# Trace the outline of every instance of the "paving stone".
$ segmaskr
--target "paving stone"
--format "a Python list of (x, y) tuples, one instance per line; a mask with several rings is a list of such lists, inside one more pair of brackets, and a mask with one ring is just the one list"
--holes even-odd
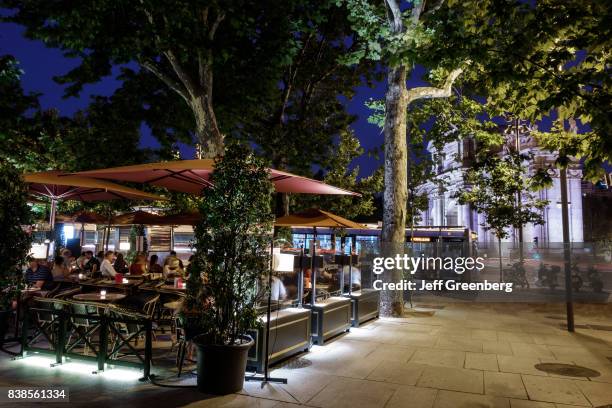
[(423, 372), (416, 386), (466, 392), (483, 394), (483, 372), (478, 370), (471, 370), (446, 367), (427, 367)]
[(465, 352), (452, 350), (431, 349), (421, 348), (416, 350), (410, 361), (415, 363), (439, 366), (454, 367), (461, 368), (464, 366), (465, 358)]
[(543, 377), (527, 375), (522, 375), (523, 381), (528, 394), (529, 399), (533, 400), (581, 406), (590, 406), (588, 401), (576, 385), (578, 383), (583, 383), (564, 379), (548, 377)]
[(465, 368), (470, 369), (474, 369), (490, 371), (499, 371), (498, 367), (497, 356), (496, 354), (474, 353), (466, 352)]
[(504, 373), (485, 371), (484, 376), (485, 394), (506, 397), (522, 399), (527, 399), (527, 394), (520, 375), (511, 373)]
[(483, 395), (472, 394), (448, 391), (440, 391), (434, 403), (434, 408), (476, 408), (474, 407), (483, 408), (510, 408), (509, 401), (507, 398)]

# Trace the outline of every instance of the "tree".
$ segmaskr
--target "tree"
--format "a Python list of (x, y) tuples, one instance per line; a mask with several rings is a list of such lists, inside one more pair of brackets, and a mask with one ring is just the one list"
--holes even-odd
[[(518, 228), (530, 223), (537, 225), (544, 223), (542, 211), (549, 202), (536, 198), (532, 191), (542, 188), (542, 184), (530, 178), (523, 177), (525, 172), (522, 163), (530, 157), (514, 153), (501, 157), (486, 149), (480, 162), (474, 168), (467, 170), (464, 177), (466, 185), (465, 190), (457, 193), (455, 197), (460, 204), (469, 204), (477, 212), (485, 216), (484, 228), (492, 231), (498, 240), (500, 265), (500, 277), (502, 276), (501, 245), (501, 240), (508, 236), (507, 228), (511, 227)], [(521, 198), (521, 202), (518, 206), (516, 199), (517, 193)]]
[(32, 93), (26, 94), (20, 83), (22, 73), (14, 57), (6, 55), (0, 59), (0, 72), (4, 72), (0, 87), (0, 106), (2, 106), (0, 117), (0, 157), (8, 161), (23, 171), (41, 171), (55, 169), (70, 171), (116, 166), (125, 164), (146, 161), (150, 152), (139, 149), (140, 125), (138, 105), (124, 98), (123, 94), (119, 92), (112, 97), (95, 97), (87, 109), (76, 113), (73, 117), (60, 116), (56, 110), (42, 110), (38, 100), (39, 95)]
[(337, 145), (332, 145), (326, 165), (319, 173), (320, 178), (326, 183), (351, 191), (361, 193), (361, 197), (350, 196), (318, 195), (302, 196), (296, 203), (297, 211), (313, 207), (317, 207), (353, 220), (358, 217), (371, 215), (375, 210), (374, 196), (382, 189), (382, 169), (375, 170), (373, 174), (367, 177), (359, 178), (360, 167), (356, 166), (350, 169), (352, 161), (364, 153), (363, 149), (351, 130), (348, 128), (340, 133), (340, 139)]
[[(409, 10), (403, 11), (398, 0), (386, 0), (383, 8), (363, 0), (346, 0), (350, 11), (349, 18), (353, 24), (353, 28), (363, 40), (364, 46), (355, 52), (352, 62), (365, 58), (384, 61), (387, 65), (387, 91), (385, 99), (384, 144), (384, 187), (382, 243), (393, 252), (402, 252), (405, 240), (407, 188), (408, 148), (406, 141), (406, 112), (411, 103), (421, 99), (444, 98), (450, 96), (453, 83), (463, 71), (462, 65), (468, 60), (465, 56), (445, 58), (436, 62), (430, 58), (432, 52), (420, 54), (425, 47), (431, 47), (436, 33), (426, 27), (429, 18), (442, 6), (442, 2), (437, 2), (430, 5), (420, 0), (411, 2)], [(435, 70), (432, 80), (441, 86), (427, 86), (408, 89), (406, 85), (408, 75), (415, 63), (428, 62)], [(381, 297), (382, 315), (403, 315), (403, 299), (401, 291), (385, 291)], [(401, 270), (395, 270), (390, 277), (393, 281), (401, 281)]]
[[(2, 193), (0, 197), (0, 226), (2, 233), (0, 237), (0, 289), (0, 311), (10, 310), (10, 302), (18, 296), (21, 283), (22, 274), (21, 267), (26, 260), (31, 247), (31, 234), (25, 229), (31, 225), (31, 214), (27, 202), (28, 193), (27, 188), (22, 181), (20, 174), (13, 166), (0, 158), (0, 189)], [(4, 338), (4, 331), (0, 331), (0, 344)], [(4, 79), (2, 73), (0, 78)]]
[(255, 2), (242, 0), (222, 1), (194, 1), (178, 0), (162, 2), (147, 0), (128, 2), (103, 1), (94, 3), (61, 1), (55, 2), (38, 1), (4, 0), (1, 5), (13, 11), (5, 20), (25, 25), (27, 37), (42, 40), (48, 45), (63, 49), (67, 56), (81, 58), (81, 63), (65, 75), (57, 78), (58, 82), (70, 84), (66, 91), (70, 95), (77, 95), (84, 84), (99, 81), (103, 76), (110, 75), (112, 67), (136, 62), (141, 68), (156, 76), (161, 83), (176, 94), (191, 111), (196, 138), (209, 158), (223, 153), (224, 133), (220, 125), (214, 100), (222, 100), (229, 94), (229, 101), (222, 110), (243, 112), (258, 101), (256, 95), (272, 87), (278, 78), (277, 70), (293, 58), (299, 38), (295, 33), (296, 23), (306, 3), (298, 0)]
[(187, 285), (186, 307), (194, 325), (208, 336), (211, 344), (233, 344), (258, 324), (255, 303), (258, 299), (257, 282), (268, 271), (270, 261), (267, 248), (270, 243), (273, 216), (271, 209), (272, 185), (267, 167), (262, 159), (258, 158), (245, 146), (231, 145), (222, 158), (216, 159), (215, 170), (212, 175), (213, 186), (209, 188), (200, 200), (199, 209), (203, 220), (195, 226), (195, 263)]
[[(336, 152), (337, 141), (356, 117), (347, 112), (345, 100), (352, 97), (356, 87), (377, 77), (372, 62), (353, 65), (344, 64), (342, 59), (359, 45), (346, 18), (347, 9), (334, 7), (332, 1), (308, 2), (295, 24), (299, 40), (296, 44), (295, 55), (283, 69), (275, 86), (270, 87), (268, 94), (261, 102), (242, 114), (238, 136), (256, 145), (258, 154), (270, 159), (272, 167), (311, 177), (313, 172), (312, 167), (328, 167)], [(288, 214), (290, 201), (289, 195), (283, 194), (282, 213)]]

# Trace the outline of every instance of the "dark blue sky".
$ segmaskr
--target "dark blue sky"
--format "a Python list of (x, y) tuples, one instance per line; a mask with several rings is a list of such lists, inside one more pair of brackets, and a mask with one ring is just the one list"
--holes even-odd
[[(65, 58), (60, 50), (46, 47), (41, 41), (33, 41), (23, 37), (24, 28), (12, 23), (0, 23), (0, 54), (11, 54), (17, 58), (24, 73), (22, 77), (22, 84), (26, 91), (41, 93), (40, 100), (43, 108), (56, 108), (64, 115), (70, 115), (87, 106), (92, 95), (111, 95), (120, 84), (113, 76), (106, 77), (102, 82), (85, 86), (79, 97), (63, 98), (63, 86), (53, 81), (53, 77), (65, 73), (78, 64), (78, 59)], [(352, 126), (363, 147), (367, 151), (380, 145), (382, 140), (381, 130), (376, 126), (372, 125), (367, 122), (369, 111), (364, 104), (370, 98), (380, 99), (384, 97), (385, 84), (381, 83), (373, 88), (363, 86), (358, 88), (356, 94), (351, 100), (345, 101), (348, 110), (351, 114), (355, 114), (358, 118)], [(361, 167), (360, 176), (368, 176), (378, 164), (375, 159), (365, 154), (352, 163)], [(154, 147), (158, 144), (144, 124), (141, 130), (141, 146)], [(181, 145), (181, 152), (184, 158), (194, 158), (194, 152), (192, 147)], [(415, 79), (411, 81), (411, 86), (421, 82)], [(415, 73), (415, 77), (422, 75), (421, 71)], [(119, 73), (116, 69), (114, 74)]]

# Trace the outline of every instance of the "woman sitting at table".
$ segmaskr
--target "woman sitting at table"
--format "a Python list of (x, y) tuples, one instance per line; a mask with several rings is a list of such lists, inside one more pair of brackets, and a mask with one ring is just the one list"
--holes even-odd
[(70, 273), (68, 269), (65, 264), (63, 256), (58, 256), (54, 258), (54, 262), (53, 267), (51, 271), (54, 281), (61, 281), (68, 277)]
[(154, 274), (159, 274), (163, 273), (163, 269), (161, 265), (158, 264), (158, 259), (159, 259), (158, 255), (155, 254), (150, 257), (148, 269), (149, 273)]
[(147, 266), (146, 259), (144, 255), (144, 254), (139, 253), (136, 257), (135, 261), (132, 264), (129, 269), (130, 275), (141, 275), (145, 274), (147, 270)]
[(114, 262), (113, 266), (115, 270), (116, 271), (120, 273), (127, 273), (129, 270), (127, 262), (125, 261), (123, 253), (118, 252), (116, 255), (116, 258)]
[(170, 256), (166, 258), (165, 263), (163, 270), (164, 277), (167, 279), (172, 278), (179, 276), (183, 276), (184, 272), (182, 267), (182, 263), (178, 257), (174, 256)]
[(113, 251), (107, 251), (102, 262), (100, 267), (100, 271), (103, 277), (109, 277), (113, 278), (116, 274), (117, 272), (113, 266), (112, 261), (113, 263), (114, 253)]

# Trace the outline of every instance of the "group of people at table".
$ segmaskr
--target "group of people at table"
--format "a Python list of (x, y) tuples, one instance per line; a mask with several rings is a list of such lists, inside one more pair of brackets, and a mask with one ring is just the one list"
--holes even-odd
[[(122, 253), (111, 251), (100, 251), (95, 257), (92, 251), (84, 251), (81, 256), (75, 258), (68, 249), (64, 249), (53, 261), (50, 265), (43, 261), (32, 259), (25, 273), (25, 280), (30, 287), (42, 290), (50, 290), (58, 282), (73, 280), (77, 273), (89, 277), (97, 277), (113, 279), (118, 273), (123, 275), (136, 276), (147, 274), (156, 275), (161, 278), (170, 279), (174, 277), (185, 277), (186, 269), (181, 259), (177, 255), (175, 251), (171, 251), (160, 265), (158, 255), (152, 254), (148, 259), (146, 253), (138, 253), (130, 265)], [(278, 301), (296, 297), (298, 273), (291, 273), (273, 277), (271, 291), (273, 300)], [(317, 281), (328, 290), (339, 289), (339, 273), (338, 266), (331, 263), (331, 259), (325, 259), (326, 266), (320, 269), (317, 274)], [(361, 272), (359, 268), (352, 267), (351, 274), (353, 290), (359, 289), (361, 285)], [(311, 289), (311, 270), (308, 266), (304, 271), (304, 290)], [(349, 266), (345, 264), (342, 268), (344, 273), (344, 288), (349, 286)], [(320, 253), (324, 258), (328, 258), (329, 254)]]
[(85, 251), (76, 259), (69, 249), (64, 249), (60, 255), (56, 256), (50, 265), (44, 260), (31, 259), (28, 267), (25, 271), (25, 280), (29, 286), (43, 290), (50, 290), (55, 283), (70, 280), (76, 272), (89, 277), (100, 277), (113, 278), (119, 273), (134, 276), (146, 274), (158, 274), (166, 278), (177, 276), (184, 276), (185, 272), (184, 264), (177, 256), (176, 252), (172, 251), (164, 260), (163, 265), (159, 265), (159, 255), (153, 254), (149, 258), (143, 253), (136, 254), (133, 262), (129, 265), (122, 253), (111, 251), (100, 251), (95, 257), (92, 251)]

